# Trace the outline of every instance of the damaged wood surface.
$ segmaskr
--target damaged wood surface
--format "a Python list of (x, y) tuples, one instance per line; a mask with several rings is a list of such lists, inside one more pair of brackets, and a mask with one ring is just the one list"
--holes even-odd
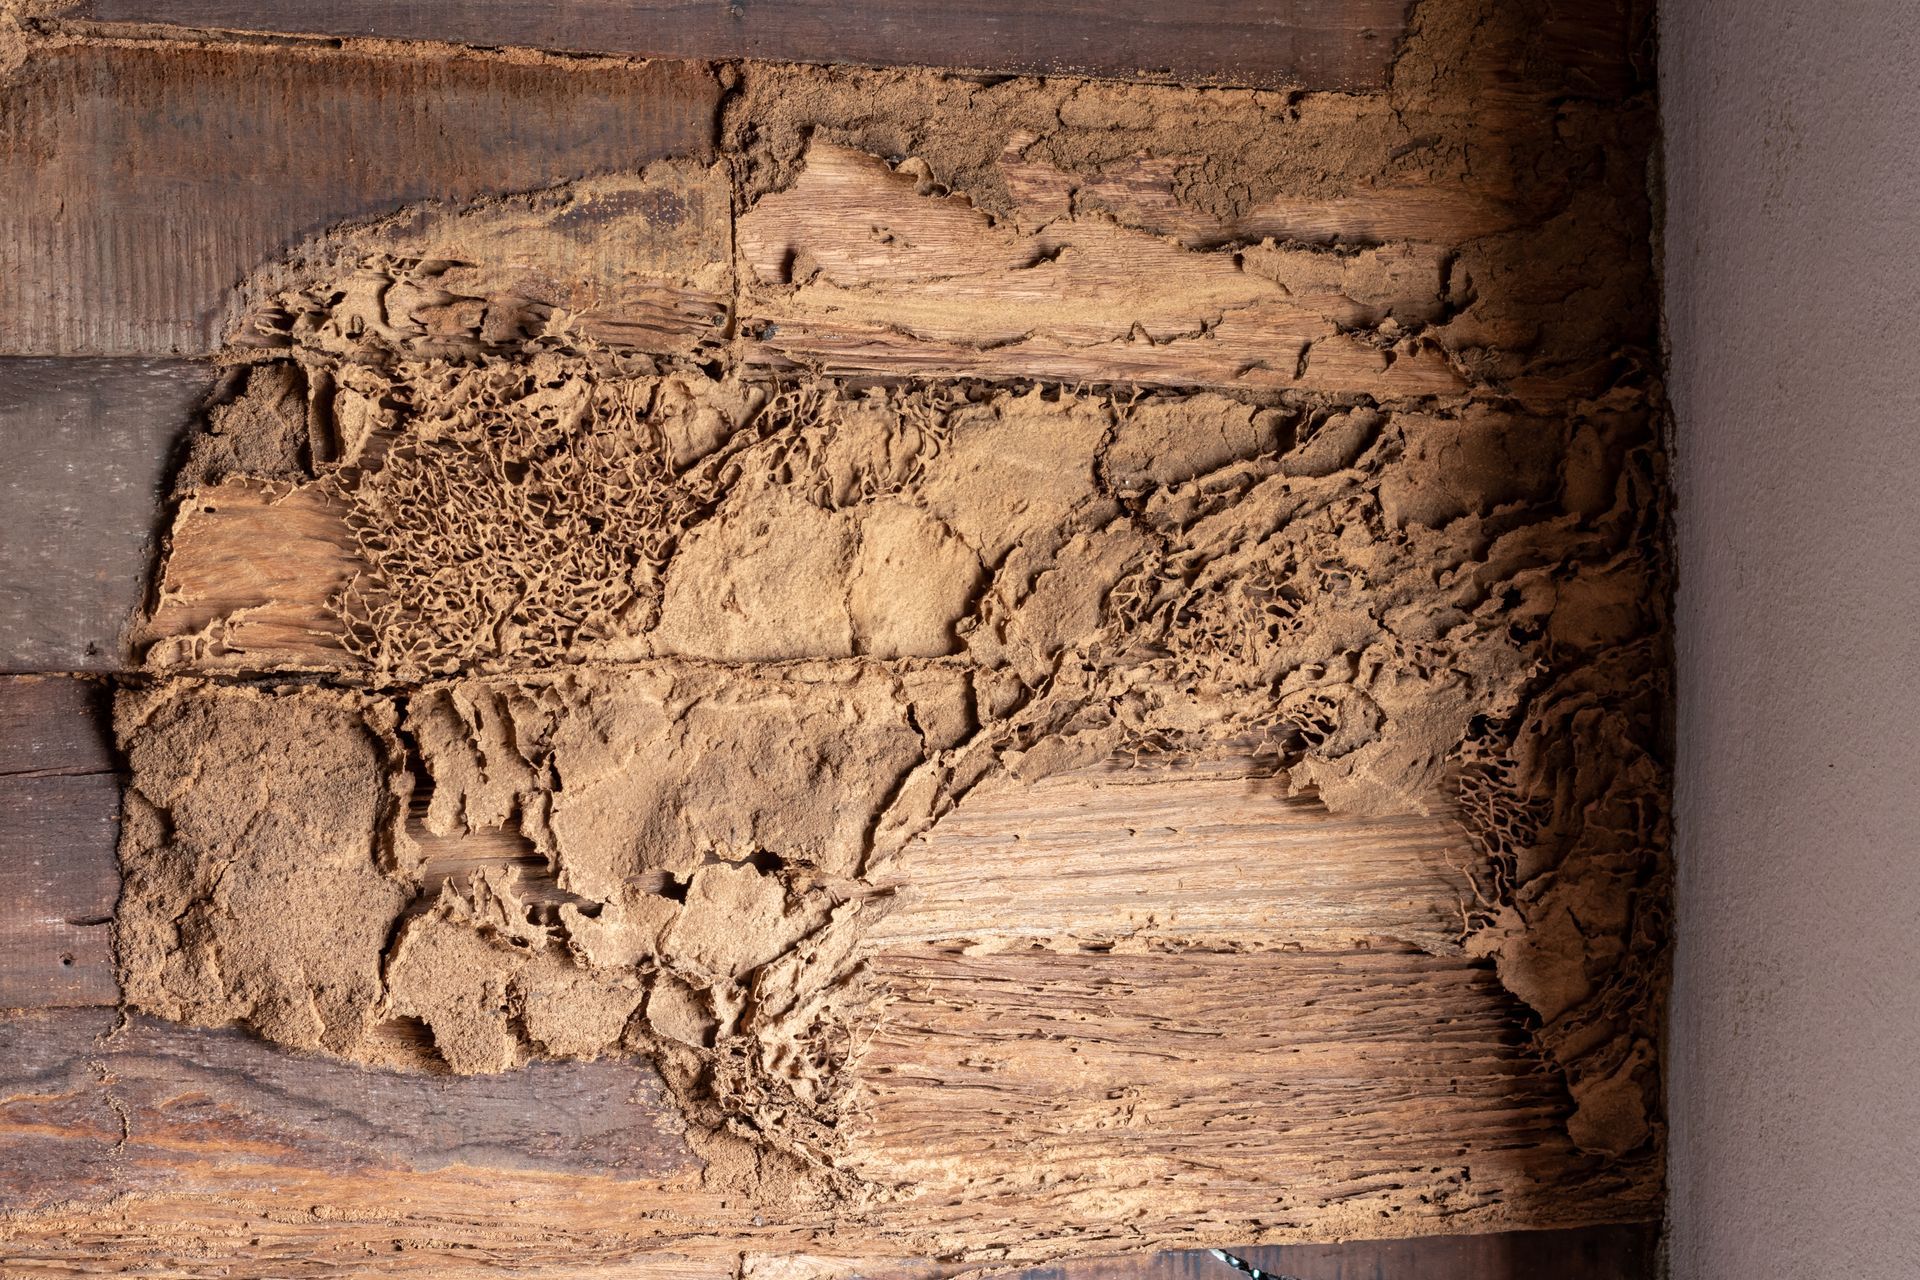
[(1337, 817), (1311, 798), (1291, 797), (1257, 761), (1108, 768), (977, 789), (950, 815), (876, 874), (876, 885), (903, 898), (902, 905), (872, 926), (875, 943), (895, 946), (964, 938), (977, 950), (1042, 947), (1052, 950), (1165, 949), (1179, 945), (1229, 949), (1340, 949), (1388, 938), (1440, 955), (1457, 945), (1474, 891), (1468, 872), (1474, 855), (1453, 812)]
[[(1559, 1280), (1630, 1280), (1653, 1275), (1659, 1232), (1657, 1223), (1547, 1231), (1516, 1232), (1397, 1241), (1239, 1248), (1236, 1254), (1269, 1273), (1296, 1275), (1311, 1280), (1388, 1280), (1402, 1276), (1425, 1280), (1526, 1280), (1547, 1275)], [(1210, 1252), (1194, 1250), (1066, 1262), (1063, 1266), (1024, 1273), (1023, 1280), (1223, 1280), (1222, 1264)]]
[[(6, 1122), (135, 1195), (66, 1205), (28, 1174), (2, 1240), (51, 1269), (170, 1259), (217, 1238), (261, 1274), (336, 1274), (373, 1249), (423, 1273), (575, 1265), (815, 1276), (1035, 1265), (1075, 1253), (1641, 1221), (1658, 1215), (1666, 862), (1664, 466), (1644, 176), (1652, 112), (1625, 8), (1424, 0), (1376, 92), (1289, 93), (747, 63), (725, 67), (192, 39), (41, 21), (7, 93), (72, 130), (74, 66), (114, 59), (237, 87), (266, 66), (313, 89), (370, 76), (371, 121), (406, 87), (494, 120), (400, 180), (412, 133), (381, 153), (379, 181), (258, 234), (174, 308), (170, 286), (104, 292), (191, 319), (228, 373), (200, 409), (165, 505), (166, 543), (111, 714), (125, 789), (113, 975), (129, 1028), (104, 1037), (65, 995), (14, 1028), (56, 1088), (19, 1091)], [(448, 1162), (449, 1129), (389, 1117), (387, 1100), (489, 1111), (532, 1078), (595, 1099), (629, 1081), (636, 1154), (595, 1168), (616, 1133), (546, 1120)], [(212, 1098), (242, 1142), (167, 1163), (183, 1099)], [(284, 1115), (320, 1115), (359, 1073), (375, 1084), (334, 1145), (289, 1137)], [(221, 1078), (249, 1054), (289, 1091), (286, 1103)], [(586, 105), (519, 134), (523, 103)], [(355, 1143), (383, 1123), (406, 1139), (377, 1160)], [(307, 120), (226, 103), (222, 121)], [(45, 170), (65, 148), (13, 148)]]
[(709, 67), (680, 63), (569, 62), (563, 74), (534, 56), (397, 57), (389, 53), (184, 43), (111, 43), (49, 38), (0, 87), (0, 171), (0, 353), (15, 355), (200, 355), (217, 348), (235, 289), (256, 267), (332, 224), (424, 199), (465, 201), (489, 193), (528, 190), (676, 155), (702, 157), (711, 151), (721, 86)]
[[(660, 1235), (696, 1236), (702, 1223), (752, 1230), (699, 1188), (699, 1169), (648, 1067), (635, 1061), (553, 1065), (507, 1076), (467, 1078), (374, 1071), (285, 1054), (241, 1033), (183, 1029), (139, 1017), (119, 1028), (113, 1012), (71, 1011), (0, 1019), (1, 1112), (9, 1153), (0, 1175), (9, 1220), (0, 1224), (0, 1257), (31, 1274), (122, 1274), (134, 1266), (193, 1267), (195, 1257), (231, 1276), (360, 1276), (374, 1259), (383, 1275), (479, 1275), (565, 1257), (570, 1274), (609, 1261), (653, 1257), (673, 1275)], [(513, 1202), (514, 1230), (504, 1236), (472, 1213), (474, 1204)], [(713, 1256), (680, 1274), (715, 1275)]]
[(1435, 317), (1445, 308), (1440, 256), (1418, 251), (1372, 251), (1350, 261), (1306, 250), (1290, 262), (1284, 252), (1203, 254), (1102, 220), (1062, 220), (1029, 237), (998, 230), (984, 213), (962, 202), (923, 196), (915, 179), (872, 156), (825, 145), (809, 149), (795, 185), (758, 202), (737, 226), (743, 263), (755, 284), (744, 321), (751, 363), (816, 367), (829, 373), (967, 376), (1354, 393), (1364, 387), (1383, 400), (1442, 395), (1463, 390), (1463, 380), (1438, 353), (1353, 334), (1391, 322), (1389, 333)]
[[(1017, 823), (1010, 789), (976, 791), (885, 887), (907, 900), (873, 934), (877, 1009), (859, 1069), (860, 1116), (846, 1159), (866, 1177), (904, 1192), (832, 1231), (801, 1204), (773, 1213), (762, 1199), (712, 1182), (713, 1149), (687, 1149), (681, 1119), (639, 1058), (544, 1062), (500, 1075), (449, 1075), (294, 1056), (235, 1031), (195, 1031), (141, 1016), (116, 1032), (111, 1011), (18, 1017), (0, 1024), (14, 1081), (0, 1117), (17, 1160), (8, 1162), (6, 1256), (72, 1275), (215, 1241), (232, 1275), (344, 1275), (327, 1254), (406, 1242), (393, 1274), (476, 1274), (540, 1267), (564, 1248), (573, 1267), (620, 1264), (709, 1276), (740, 1248), (882, 1258), (921, 1252), (926, 1230), (981, 1231), (983, 1203), (1010, 1203), (998, 1231), (1017, 1234), (1034, 1209), (1078, 1220), (1095, 1197), (1113, 1228), (1084, 1236), (1081, 1251), (1130, 1247), (1158, 1222), (1271, 1220), (1271, 1205), (1339, 1203), (1354, 1234), (1396, 1234), (1410, 1207), (1395, 1188), (1407, 1168), (1454, 1169), (1448, 1220), (1465, 1225), (1546, 1224), (1648, 1213), (1651, 1192), (1565, 1147), (1564, 1096), (1516, 1036), (1512, 1000), (1485, 969), (1380, 936), (1428, 934), (1458, 903), (1459, 826), (1449, 821), (1338, 819), (1317, 805), (1279, 801), (1243, 770), (1158, 766), (1060, 776), (1039, 785), (1031, 823)], [(88, 687), (67, 679), (10, 681), (10, 718), (42, 767), (101, 767), (107, 755), (87, 722)], [(978, 912), (958, 916), (938, 874), (945, 850), (975, 845), (1030, 902), (996, 898), (989, 872)], [(111, 799), (102, 799), (92, 840), (57, 844), (69, 863), (92, 857), (93, 888), (60, 881), (68, 911), (113, 889)], [(1171, 894), (1155, 866), (1176, 831), (1241, 876)], [(511, 1241), (459, 1207), (510, 1193), (517, 1207)], [(1354, 1124), (1368, 1132), (1366, 1160), (1329, 1160)], [(383, 1052), (404, 1063), (422, 1047), (398, 1024)], [(1102, 885), (1090, 892), (1061, 851), (1082, 848)], [(469, 850), (467, 870), (500, 871), (509, 853)], [(1404, 928), (1353, 903), (1401, 901)], [(1568, 1168), (1586, 1165), (1596, 1181), (1568, 1199)], [(112, 988), (75, 1004), (111, 1004)]]
[[(500, 1077), (448, 1077), (373, 1071), (280, 1053), (238, 1032), (183, 1029), (140, 1017), (116, 1031), (112, 1012), (72, 1011), (0, 1019), (0, 1126), (15, 1157), (0, 1166), (0, 1192), (13, 1210), (35, 1209), (0, 1226), (0, 1255), (22, 1275), (117, 1275), (141, 1264), (195, 1273), (196, 1256), (231, 1278), (362, 1276), (373, 1259), (384, 1276), (608, 1275), (714, 1280), (744, 1265), (748, 1274), (830, 1269), (846, 1259), (805, 1253), (805, 1237), (788, 1228), (740, 1220), (696, 1177), (699, 1166), (645, 1067), (632, 1061), (552, 1063)], [(1255, 1264), (1312, 1276), (1380, 1267), (1380, 1274), (1501, 1280), (1542, 1274), (1612, 1280), (1649, 1273), (1652, 1227), (1245, 1249)], [(1097, 1280), (1219, 1274), (1206, 1254), (1097, 1259), (1035, 1273)], [(515, 1202), (514, 1229), (503, 1234), (474, 1219), (470, 1206), (505, 1196)], [(873, 1265), (867, 1273), (936, 1278), (955, 1268), (900, 1260)], [(60, 1238), (34, 1230), (33, 1222), (64, 1224)]]
[(100, 21), (250, 31), (435, 40), (649, 56), (956, 67), (1003, 73), (1137, 77), (1353, 91), (1380, 86), (1406, 24), (1408, 0), (1203, 0), (1174, 12), (1142, 0), (1097, 4), (1068, 0), (1027, 3), (987, 0), (931, 7), (894, 0), (775, 0), (730, 8), (678, 0), (547, 0), (506, 6), (442, 0), (300, 0), (264, 8), (221, 0), (84, 0), (72, 12)]

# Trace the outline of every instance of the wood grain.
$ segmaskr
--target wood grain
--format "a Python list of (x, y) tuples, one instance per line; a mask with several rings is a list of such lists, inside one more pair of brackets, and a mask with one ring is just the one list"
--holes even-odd
[(70, 44), (39, 49), (29, 72), (6, 83), (0, 128), (0, 354), (200, 354), (216, 348), (232, 291), (248, 273), (300, 239), (339, 222), (422, 200), (468, 200), (482, 195), (539, 188), (600, 172), (633, 170), (667, 155), (707, 156), (712, 145), (720, 86), (706, 67), (672, 63), (550, 65), (485, 56), (413, 56), (241, 46)]
[(111, 944), (111, 918), (120, 889), (115, 847), (121, 786), (104, 730), (105, 692), (100, 686), (69, 678), (0, 677), (0, 1009), (109, 1005), (118, 999)]
[(162, 504), (174, 451), (213, 381), (212, 369), (183, 361), (0, 359), (0, 508), (0, 671), (116, 670), (126, 666), (123, 633), (144, 596), (160, 531)]
[[(1075, 1222), (1075, 1246), (1096, 1254), (1169, 1232), (1200, 1245), (1256, 1219), (1269, 1239), (1326, 1231), (1329, 1212), (1353, 1235), (1396, 1235), (1451, 1221), (1463, 1229), (1649, 1217), (1658, 1184), (1603, 1171), (1560, 1149), (1555, 1089), (1532, 1068), (1489, 975), (1403, 950), (1133, 956), (897, 954), (879, 962), (890, 996), (860, 1061), (866, 1113), (853, 1134), (853, 1168), (903, 1191), (833, 1228), (798, 1206), (748, 1221), (713, 1190), (701, 1191), (645, 1068), (634, 1060), (539, 1065), (500, 1077), (409, 1076), (286, 1053), (233, 1032), (192, 1030), (139, 1018), (115, 1035), (109, 1011), (57, 1013), (0, 1021), (0, 1121), (4, 1248), (70, 1274), (164, 1257), (187, 1275), (352, 1275), (350, 1257), (410, 1242), (390, 1274), (569, 1274), (607, 1274), (664, 1252), (721, 1264), (736, 1249), (837, 1259), (871, 1275), (873, 1262), (922, 1253), (951, 1233), (996, 1233), (1014, 1264), (1056, 1250), (1040, 1223)], [(201, 1267), (181, 1252), (183, 1238), (225, 1242)], [(1409, 1187), (1408, 1168), (1435, 1174)]]
[[(1656, 1274), (1657, 1224), (1645, 1223), (1544, 1231), (1524, 1231), (1410, 1240), (1227, 1248), (1264, 1270), (1315, 1280), (1536, 1280), (1648, 1280)], [(1022, 1273), (1021, 1280), (1230, 1280), (1234, 1273), (1209, 1252), (1195, 1250), (1083, 1260)]]
[(1181, 945), (1214, 949), (1342, 948), (1388, 938), (1438, 954), (1456, 949), (1472, 888), (1462, 870), (1475, 856), (1461, 826), (1443, 804), (1431, 813), (1374, 817), (1332, 814), (1313, 797), (1286, 797), (1284, 783), (1244, 760), (1097, 768), (1026, 783), (1002, 782), (978, 788), (924, 837), (868, 873), (878, 887), (898, 894), (899, 904), (875, 924), (870, 935), (877, 947), (955, 941), (979, 948), (1119, 949)]
[[(1242, 765), (1169, 763), (1069, 774), (1026, 789), (976, 789), (936, 831), (880, 870), (904, 902), (871, 938), (847, 1168), (901, 1192), (837, 1227), (797, 1208), (750, 1220), (700, 1179), (642, 1062), (550, 1063), (495, 1078), (400, 1074), (292, 1054), (235, 1032), (195, 1030), (139, 1019), (115, 1036), (109, 1010), (52, 1012), (3, 1021), (0, 1196), (14, 1212), (0, 1245), (52, 1274), (88, 1274), (163, 1258), (186, 1276), (185, 1240), (218, 1241), (224, 1275), (346, 1276), (352, 1259), (408, 1242), (390, 1274), (715, 1274), (744, 1248), (763, 1260), (822, 1258), (874, 1274), (877, 1262), (925, 1254), (953, 1235), (1007, 1239), (1009, 1264), (1056, 1251), (1038, 1223), (1082, 1223), (1074, 1246), (1092, 1254), (1128, 1248), (1142, 1237), (1212, 1243), (1235, 1222), (1260, 1223), (1268, 1241), (1338, 1230), (1360, 1237), (1643, 1219), (1657, 1213), (1657, 1167), (1581, 1158), (1566, 1143), (1564, 1090), (1527, 1047), (1522, 1013), (1489, 972), (1446, 948), (1461, 836), (1448, 819), (1336, 819), (1312, 802), (1280, 800)], [(101, 707), (80, 681), (21, 679), (4, 685), (9, 768), (100, 770), (112, 765), (94, 723)], [(7, 843), (8, 862), (56, 856), (72, 875), (30, 870), (56, 915), (112, 902), (114, 776), (84, 771), (96, 784), (91, 821)], [(428, 852), (439, 869), (526, 863), (520, 842), (448, 840)], [(112, 988), (66, 996), (29, 973), (40, 1006), (111, 1003)], [(1, 916), (8, 943), (33, 941), (35, 925)]]
[(1512, 1000), (1487, 973), (1452, 959), (1384, 946), (1351, 950), (1253, 953), (1067, 954), (1025, 951), (973, 956), (932, 947), (886, 954), (872, 961), (886, 988), (886, 1013), (866, 1036), (858, 1074), (865, 1115), (854, 1127), (849, 1167), (902, 1191), (916, 1218), (953, 1234), (997, 1226), (999, 1240), (1069, 1222), (1080, 1248), (1121, 1248), (1138, 1235), (1177, 1239), (1258, 1221), (1267, 1239), (1374, 1236), (1647, 1219), (1659, 1211), (1658, 1163), (1650, 1159), (1614, 1162), (1575, 1153), (1565, 1135), (1565, 1093), (1527, 1049)]
[(975, 0), (934, 6), (909, 0), (783, 0), (729, 5), (691, 0), (539, 0), (529, 4), (493, 0), (302, 0), (263, 7), (224, 0), (89, 0), (78, 12), (95, 19), (238, 30), (446, 40), (477, 44), (696, 58), (757, 58), (809, 62), (966, 67), (985, 71), (1130, 77), (1347, 90), (1380, 86), (1407, 18), (1407, 0), (1201, 0), (1174, 10), (1143, 0), (1096, 4), (1081, 0)]
[(742, 307), (748, 362), (844, 375), (972, 376), (1210, 388), (1365, 393), (1384, 400), (1461, 392), (1465, 381), (1439, 352), (1371, 336), (1385, 320), (1439, 310), (1442, 275), (1438, 257), (1409, 249), (1388, 263), (1365, 259), (1388, 282), (1362, 289), (1343, 260), (1277, 251), (1259, 256), (1269, 271), (1254, 267), (1252, 255), (1196, 252), (1104, 219), (1064, 219), (1030, 235), (1001, 227), (965, 201), (919, 193), (915, 179), (874, 156), (817, 143), (793, 186), (765, 197), (738, 218), (736, 233), (746, 294)]
[(177, 1027), (136, 1017), (120, 1030), (109, 1011), (75, 1011), (0, 1019), (0, 1207), (0, 1258), (61, 1274), (120, 1273), (140, 1262), (164, 1265), (171, 1275), (349, 1276), (379, 1256), (380, 1274), (492, 1274), (561, 1257), (581, 1267), (658, 1250), (660, 1237), (697, 1236), (700, 1222), (731, 1222), (723, 1199), (697, 1191), (699, 1168), (651, 1071), (639, 1060), (540, 1065), (509, 1075), (467, 1078), (386, 1072), (287, 1053), (235, 1032)]

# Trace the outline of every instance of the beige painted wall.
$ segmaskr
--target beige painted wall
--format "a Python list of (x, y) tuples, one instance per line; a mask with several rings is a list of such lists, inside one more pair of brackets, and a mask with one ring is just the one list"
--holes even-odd
[(1920, 6), (1903, 0), (1668, 0), (1662, 6), (1662, 86), (1668, 192), (1666, 262), (1680, 505), (1678, 947), (1669, 1066), (1672, 1273), (1681, 1280), (1920, 1276), (1920, 345), (1910, 333), (1920, 312)]

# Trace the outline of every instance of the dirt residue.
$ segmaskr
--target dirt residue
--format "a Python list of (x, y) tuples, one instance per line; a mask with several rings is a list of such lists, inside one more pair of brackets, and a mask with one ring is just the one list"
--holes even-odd
[[(1547, 1046), (1578, 1081), (1613, 1076), (1645, 1040), (1619, 1037), (1614, 1019), (1636, 1019), (1660, 934), (1631, 906), (1648, 892), (1642, 842), (1659, 836), (1662, 771), (1646, 752), (1658, 722), (1659, 559), (1648, 557), (1658, 474), (1648, 401), (1635, 391), (1577, 405), (1559, 422), (1474, 405), (1426, 413), (1263, 409), (1220, 396), (1118, 397), (982, 390), (949, 399), (833, 387), (747, 395), (729, 382), (674, 384), (739, 414), (690, 502), (675, 477), (662, 382), (610, 383), (549, 363), (574, 433), (520, 456), (511, 452), (552, 420), (542, 393), (417, 448), (407, 428), (341, 490), (385, 553), (356, 594), (410, 604), (354, 622), (379, 678), (414, 680), (464, 668), (589, 661), (580, 674), (451, 679), (384, 702), (342, 692), (340, 712), (370, 704), (413, 745), (415, 772), (387, 783), (395, 794), (429, 791), (423, 826), (434, 836), (510, 830), (541, 858), (565, 902), (532, 905), (500, 874), (430, 886), (399, 849), (359, 951), (386, 957), (378, 1009), (426, 1024), (440, 1058), (457, 1070), (499, 1070), (537, 1054), (582, 1056), (665, 1041), (757, 1062), (818, 1031), (820, 994), (845, 976), (836, 965), (802, 964), (787, 976), (806, 1025), (740, 1019), (806, 946), (835, 951), (836, 902), (858, 903), (866, 865), (924, 830), (984, 776), (1029, 778), (1119, 753), (1249, 750), (1338, 812), (1406, 812), (1458, 788), (1489, 860), (1460, 942), (1497, 958), (1508, 985), (1542, 1014)], [(164, 848), (130, 835), (130, 864), (196, 867), (252, 856), (253, 813), (308, 804), (269, 777), (223, 802), (217, 826), (179, 822)], [(299, 738), (319, 690), (280, 696), (185, 687), (179, 707), (223, 726), (206, 742)], [(583, 608), (573, 596), (545, 606), (538, 589), (569, 580), (553, 566), (620, 564), (588, 530), (613, 529), (624, 556), (658, 548), (644, 596), (622, 577), (623, 606), (561, 629), (526, 624)], [(164, 755), (148, 719), (129, 715), (125, 730), (146, 804), (166, 809), (169, 772), (203, 777), (202, 765)], [(396, 503), (383, 468), (423, 462), (475, 485)], [(280, 1033), (248, 990), (167, 1011)], [(184, 936), (165, 935), (127, 954), (205, 968)], [(468, 404), (444, 381), (497, 375), (425, 370), (437, 407)], [(639, 461), (612, 467), (588, 442), (618, 438)], [(456, 587), (469, 563), (520, 590)], [(418, 585), (396, 590), (392, 559), (406, 548)], [(591, 480), (616, 475), (658, 480), (606, 493)], [(261, 707), (285, 704), (286, 720), (255, 726)], [(437, 608), (417, 603), (440, 567)], [(750, 1074), (728, 1086), (752, 1094), (769, 1083)], [(641, 666), (597, 670), (609, 652)]]
[[(1667, 569), (1645, 198), (1646, 104), (1602, 101), (1638, 73), (1570, 42), (1545, 9), (1424, 4), (1386, 94), (1302, 95), (748, 64), (727, 113), (737, 219), (671, 236), (721, 171), (686, 165), (332, 232), (252, 281), (234, 338), (236, 374), (182, 472), (176, 562), (242, 484), (262, 509), (311, 512), (303, 537), (332, 556), (300, 615), (269, 580), (275, 642), (297, 635), (321, 686), (215, 685), (175, 676), (181, 666), (250, 670), (231, 617), (206, 606), (152, 650), (156, 687), (123, 696), (118, 726), (133, 766), (120, 927), (129, 1002), (188, 1022), (241, 1022), (282, 1043), (448, 1071), (500, 1071), (536, 1058), (644, 1052), (660, 1065), (716, 1172), (758, 1195), (866, 1195), (841, 1174), (867, 990), (863, 926), (888, 904), (871, 873), (988, 778), (1027, 780), (1116, 756), (1251, 757), (1275, 786), (1352, 814), (1457, 806), (1482, 855), (1451, 951), (1485, 958), (1533, 1016), (1539, 1051), (1568, 1081), (1573, 1142), (1604, 1157), (1658, 1145), (1657, 1039), (1665, 937)], [(1220, 312), (1167, 317), (1147, 277), (1210, 293)], [(1022, 346), (1111, 376), (1029, 375), (1006, 363)], [(1183, 341), (1230, 355), (1228, 379), (1163, 361)], [(436, 852), (483, 839), (514, 856), (457, 868)], [(632, 246), (570, 268), (570, 233)], [(1251, 343), (1283, 373), (1252, 383), (1231, 340)], [(1313, 351), (1343, 352), (1338, 381), (1302, 381)], [(809, 350), (805, 328), (864, 324)], [(855, 277), (910, 260), (914, 275)]]
[[(726, 143), (743, 156), (748, 200), (789, 187), (809, 145), (826, 141), (912, 165), (928, 184), (963, 195), (988, 214), (1024, 226), (1053, 214), (1052, 200), (1158, 231), (1135, 192), (1111, 181), (1117, 173), (1149, 171), (1169, 177), (1176, 206), (1214, 224), (1217, 241), (1237, 238), (1236, 225), (1279, 197), (1321, 201), (1416, 185), (1473, 192), (1474, 198), (1543, 214), (1566, 196), (1575, 177), (1603, 164), (1609, 143), (1644, 147), (1644, 123), (1612, 102), (1583, 102), (1580, 87), (1603, 87), (1608, 98), (1638, 76), (1629, 45), (1617, 32), (1581, 32), (1559, 4), (1479, 1), (1417, 5), (1387, 92), (1361, 95), (1164, 86), (749, 63), (726, 113)], [(1052, 172), (1068, 181), (1034, 188), (1033, 175)]]

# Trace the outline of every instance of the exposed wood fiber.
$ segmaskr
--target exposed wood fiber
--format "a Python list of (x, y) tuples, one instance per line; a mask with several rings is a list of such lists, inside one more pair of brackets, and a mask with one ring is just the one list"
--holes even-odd
[[(1631, 1220), (1653, 1214), (1661, 1179), (1657, 1044), (1664, 953), (1666, 557), (1644, 181), (1648, 114), (1630, 62), (1570, 57), (1552, 8), (1428, 0), (1378, 93), (1303, 94), (811, 69), (594, 63), (561, 74), (531, 58), (435, 58), (434, 86), (504, 76), (541, 103), (643, 73), (708, 122), (656, 113), (587, 173), (498, 163), (486, 187), (416, 188), (262, 233), (219, 312), (230, 379), (184, 457), (133, 682), (115, 706), (131, 778), (121, 842), (120, 977), (131, 1008), (192, 1027), (234, 1027), (383, 1080), (660, 1080), (644, 1126), (676, 1151), (631, 1184), (565, 1152), (511, 1181), (528, 1229), (602, 1260), (762, 1256), (828, 1276), (914, 1255), (975, 1267), (1201, 1239), (1290, 1239)], [(282, 1203), (220, 1162), (198, 1181), (161, 1169), (138, 1202), (65, 1220), (162, 1250), (182, 1202)], [(351, 1210), (524, 1263), (397, 1156)], [(273, 1177), (316, 1186), (336, 1157), (302, 1150), (268, 1158)], [(301, 49), (290, 64), (391, 68), (397, 53)], [(263, 52), (123, 46), (113, 56), (218, 62)], [(49, 67), (106, 55), (64, 36)], [(300, 1257), (290, 1229), (261, 1258)]]

